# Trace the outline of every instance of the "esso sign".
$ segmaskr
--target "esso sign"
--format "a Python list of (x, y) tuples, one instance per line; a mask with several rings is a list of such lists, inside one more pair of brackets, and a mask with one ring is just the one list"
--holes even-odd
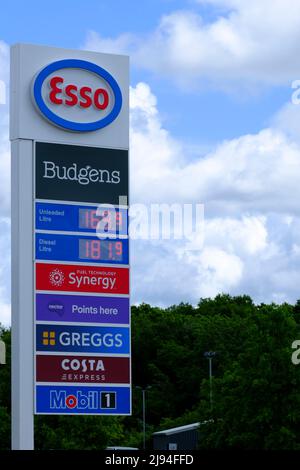
[(54, 62), (47, 66), (36, 76), (33, 86), (33, 95), (35, 103), (38, 109), (47, 120), (64, 129), (72, 131), (83, 132), (98, 130), (112, 123), (119, 115), (122, 105), (122, 96), (120, 88), (115, 79), (106, 70), (95, 64), (87, 61), (75, 59), (68, 59)]
[(49, 81), (50, 87), (49, 98), (52, 103), (58, 105), (75, 106), (79, 106), (84, 108), (88, 108), (93, 105), (100, 110), (105, 110), (109, 104), (109, 95), (106, 89), (100, 87), (93, 92), (92, 88), (87, 86), (79, 87), (73, 84), (64, 85), (64, 77), (56, 76)]

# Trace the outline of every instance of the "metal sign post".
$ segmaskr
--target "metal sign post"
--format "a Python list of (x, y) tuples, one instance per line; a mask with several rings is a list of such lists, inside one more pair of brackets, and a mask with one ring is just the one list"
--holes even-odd
[(98, 415), (131, 414), (130, 315), (129, 292), (128, 193), (128, 87), (128, 57), (27, 45), (20, 45), (12, 47), (11, 64), (11, 107), (10, 136), (12, 143), (12, 425), (12, 449), (34, 449), (33, 414), (94, 414)]

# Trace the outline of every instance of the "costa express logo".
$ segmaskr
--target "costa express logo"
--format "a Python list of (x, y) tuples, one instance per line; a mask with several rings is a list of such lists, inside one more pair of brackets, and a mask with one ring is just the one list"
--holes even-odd
[(38, 73), (34, 81), (33, 88), (34, 101), (42, 115), (54, 124), (66, 130), (81, 132), (94, 131), (105, 127), (113, 122), (119, 114), (122, 106), (122, 94), (119, 86), (111, 74), (101, 67), (91, 62), (75, 59), (67, 59), (51, 63)]
[(38, 382), (51, 382), (98, 383), (102, 382), (111, 383), (130, 383), (129, 357), (110, 357), (88, 356), (76, 356), (46, 355), (38, 355), (36, 357), (36, 378)]

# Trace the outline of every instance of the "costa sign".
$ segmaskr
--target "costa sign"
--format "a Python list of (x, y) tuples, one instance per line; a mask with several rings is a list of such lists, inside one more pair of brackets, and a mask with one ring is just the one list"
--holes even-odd
[(47, 355), (37, 354), (36, 359), (36, 376), (38, 382), (49, 382), (60, 383), (64, 382), (73, 383), (119, 383), (130, 384), (130, 362), (129, 357), (108, 357), (104, 356), (56, 355), (57, 354)]
[(81, 132), (94, 131), (105, 127), (113, 122), (119, 114), (122, 106), (122, 94), (119, 85), (110, 73), (101, 67), (91, 62), (75, 59), (67, 59), (53, 62), (41, 70), (36, 77), (33, 84), (33, 93), (34, 101), (38, 109), (45, 118), (57, 126), (67, 130)]

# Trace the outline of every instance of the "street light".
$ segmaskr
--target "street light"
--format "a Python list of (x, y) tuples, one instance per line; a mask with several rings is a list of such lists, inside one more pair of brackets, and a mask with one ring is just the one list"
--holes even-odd
[(142, 393), (142, 406), (143, 424), (143, 448), (145, 451), (146, 445), (146, 391), (150, 389), (152, 387), (149, 385), (145, 387), (137, 386), (136, 387), (137, 389), (141, 389)]
[(216, 356), (216, 352), (214, 351), (208, 351), (204, 352), (204, 357), (206, 357), (209, 361), (209, 373), (210, 391), (210, 410), (212, 411), (213, 404), (213, 400), (212, 383), (212, 359)]
[(0, 341), (0, 364), (1, 364), (5, 365), (6, 363), (6, 348), (5, 344), (1, 339)]

